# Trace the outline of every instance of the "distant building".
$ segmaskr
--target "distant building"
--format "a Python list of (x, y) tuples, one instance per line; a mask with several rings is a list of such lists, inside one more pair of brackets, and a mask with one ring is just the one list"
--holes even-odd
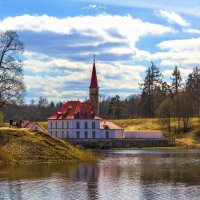
[(91, 79), (89, 90), (89, 101), (84, 102), (76, 101), (69, 101), (59, 108), (53, 115), (48, 118), (48, 133), (57, 137), (62, 138), (75, 138), (79, 139), (83, 138), (87, 139), (91, 138), (95, 139), (96, 138), (123, 138), (124, 129), (113, 123), (109, 121), (101, 119), (99, 116), (99, 88), (97, 79), (95, 63), (95, 58), (94, 60)]
[(23, 120), (21, 126), (21, 128), (27, 128), (31, 129), (35, 131), (36, 130), (41, 132), (45, 132), (45, 129), (37, 122), (31, 122), (27, 120)]

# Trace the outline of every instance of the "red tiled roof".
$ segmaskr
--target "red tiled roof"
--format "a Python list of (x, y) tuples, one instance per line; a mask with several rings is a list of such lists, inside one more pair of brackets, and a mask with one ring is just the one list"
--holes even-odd
[(31, 122), (27, 120), (22, 120), (22, 127), (25, 127)]
[(85, 102), (83, 103), (79, 101), (69, 101), (62, 106), (50, 117), (48, 119), (82, 119), (94, 119), (95, 116), (94, 115), (91, 109), (91, 104), (89, 102)]
[(31, 123), (27, 124), (25, 128), (31, 128), (37, 123), (35, 122), (29, 122)]
[(98, 88), (98, 85), (96, 72), (95, 61), (93, 64), (92, 76), (91, 77), (90, 88)]

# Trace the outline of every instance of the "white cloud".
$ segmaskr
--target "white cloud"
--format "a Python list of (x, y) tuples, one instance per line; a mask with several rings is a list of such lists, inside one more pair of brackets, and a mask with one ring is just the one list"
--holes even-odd
[[(6, 18), (0, 21), (0, 30), (6, 30), (13, 29), (24, 32), (29, 31), (38, 35), (31, 35), (31, 37), (38, 37), (38, 40), (33, 42), (27, 39), (29, 35), (24, 37), (28, 47), (32, 48), (27, 51), (38, 50), (38, 52), (42, 52), (41, 56), (48, 54), (55, 55), (55, 51), (61, 58), (85, 58), (91, 56), (94, 52), (101, 57), (120, 60), (127, 60), (127, 58), (138, 61), (145, 60), (149, 60), (150, 54), (149, 52), (136, 48), (136, 44), (140, 39), (142, 37), (148, 35), (161, 35), (176, 32), (173, 28), (154, 23), (150, 23), (137, 18), (134, 18), (130, 15), (126, 15), (122, 16), (118, 15), (101, 14), (94, 16), (79, 16), (62, 18), (52, 17), (47, 15), (35, 16), (26, 14), (21, 16), (11, 17)], [(43, 37), (45, 33), (54, 33), (53, 39), (47, 34), (47, 37)], [(26, 67), (30, 68), (30, 62), (27, 60)], [(43, 46), (39, 46), (42, 41), (46, 41)], [(29, 55), (25, 55), (33, 58), (38, 55)], [(41, 39), (38, 34), (43, 33)], [(73, 42), (69, 42), (73, 39)], [(73, 50), (77, 48), (77, 51)], [(40, 70), (39, 68), (34, 70)]]
[(173, 11), (161, 10), (160, 10), (156, 12), (156, 15), (163, 18), (167, 20), (168, 22), (173, 24), (173, 23), (186, 27), (191, 25), (182, 17), (178, 14)]
[[(182, 77), (183, 81), (187, 79), (188, 75), (192, 72), (192, 69), (187, 69), (179, 67), (178, 68), (180, 71), (180, 73)], [(165, 78), (169, 78), (173, 76), (172, 75), (173, 69), (167, 69), (169, 70), (165, 70), (161, 73), (163, 74)]]
[(89, 4), (89, 5), (81, 9), (86, 10), (97, 10), (97, 11), (106, 9), (106, 7), (101, 5), (93, 4)]
[[(199, 39), (195, 38), (190, 40), (177, 40), (161, 42), (158, 46), (162, 51), (152, 55), (148, 51), (136, 49), (136, 44), (143, 36), (152, 35), (162, 35), (168, 33), (175, 33), (174, 29), (153, 23), (145, 22), (140, 19), (136, 19), (129, 15), (124, 16), (114, 15), (108, 15), (103, 14), (95, 16), (79, 16), (62, 18), (50, 17), (46, 15), (38, 16), (25, 15), (16, 17), (10, 17), (0, 21), (0, 30), (4, 30), (13, 29), (22, 31), (41, 32), (52, 32), (59, 36), (76, 35), (78, 32), (78, 37), (70, 44), (64, 44), (76, 48), (83, 47), (83, 51), (78, 52), (74, 51), (71, 55), (91, 55), (95, 51), (98, 59), (102, 53), (106, 53), (118, 56), (128, 55), (132, 56), (128, 60), (124, 59), (123, 62), (97, 62), (97, 70), (99, 82), (102, 92), (107, 91), (107, 95), (114, 94), (113, 90), (120, 95), (130, 94), (129, 90), (139, 90), (138, 82), (142, 82), (142, 75), (146, 69), (143, 65), (137, 65), (132, 61), (142, 61), (162, 59), (161, 65), (173, 65), (199, 63)], [(59, 99), (61, 100), (74, 97), (78, 98), (87, 96), (87, 88), (78, 88), (89, 84), (91, 73), (92, 63), (81, 62), (73, 61), (67, 57), (65, 59), (55, 56), (50, 56), (47, 52), (40, 53), (27, 49), (24, 54), (25, 59), (24, 68), (26, 73), (25, 80), (28, 92), (37, 91), (37, 96), (46, 96), (54, 100)], [(79, 39), (83, 36), (88, 36), (89, 40), (84, 38), (80, 43)], [(98, 49), (98, 45), (105, 45), (104, 50)], [(98, 38), (95, 41), (89, 37)], [(85, 49), (86, 44), (90, 47)], [(58, 42), (57, 47), (62, 42)], [(45, 44), (49, 44), (47, 40)], [(37, 49), (43, 48), (39, 46)], [(116, 43), (121, 45), (115, 45)]]
[(63, 59), (53, 58), (46, 55), (41, 54), (32, 52), (29, 51), (29, 52), (26, 51), (24, 55), (25, 57), (24, 65), (24, 69), (27, 71), (36, 73), (43, 72), (57, 72), (60, 70), (61, 70), (65, 73), (66, 73), (70, 72), (70, 70), (77, 70), (79, 69), (84, 70), (88, 68), (87, 64), (86, 64), (82, 62), (70, 62), (69, 60)]
[(171, 51), (177, 52), (182, 51), (186, 51), (193, 50), (200, 51), (200, 37), (198, 38), (184, 39), (178, 40), (174, 40), (164, 41), (158, 44), (157, 46), (163, 50), (167, 49)]
[(161, 59), (161, 65), (164, 66), (176, 66), (174, 65), (182, 66), (186, 67), (191, 68), (195, 67), (195, 65), (199, 65), (200, 61), (200, 38), (193, 38), (189, 39), (175, 40), (164, 41), (158, 44), (157, 46), (164, 51), (160, 52), (158, 52), (152, 55), (152, 59)]
[[(52, 58), (47, 58), (44, 60), (31, 59), (25, 61), (25, 65), (24, 67), (27, 72), (32, 72), (32, 75), (25, 75), (25, 83), (27, 87), (27, 91), (31, 92), (37, 91), (37, 96), (45, 96), (52, 100), (60, 99), (60, 101), (69, 98), (68, 100), (73, 98), (78, 99), (84, 99), (88, 97), (88, 87), (90, 82), (92, 67), (92, 63), (87, 64), (82, 62), (73, 62), (68, 60)], [(110, 97), (111, 93), (115, 94), (110, 90), (119, 90), (115, 92), (121, 95), (130, 94), (130, 92), (126, 92), (126, 90), (138, 90), (138, 82), (142, 82), (142, 73), (146, 72), (146, 67), (139, 65), (133, 65), (126, 63), (113, 62), (108, 64), (109, 63), (98, 63), (97, 61), (96, 66), (99, 85), (101, 89), (101, 93), (105, 94)], [(25, 55), (35, 55), (34, 52), (30, 52)], [(86, 85), (86, 87), (78, 88), (82, 85)], [(49, 71), (50, 75), (47, 75)], [(51, 73), (53, 71), (53, 76)], [(59, 73), (62, 71), (62, 74)]]
[(162, 26), (162, 25), (145, 22), (139, 19), (134, 19), (129, 15), (124, 16), (116, 15), (101, 14), (96, 16), (80, 16), (61, 18), (52, 17), (47, 15), (37, 16), (33, 16), (26, 14), (25, 15), (5, 18), (4, 20), (0, 21), (0, 30), (8, 30), (12, 29), (19, 30), (26, 30), (33, 31), (37, 32), (48, 31), (60, 34), (71, 34), (76, 31), (86, 36), (101, 36), (104, 40), (113, 41), (118, 41), (123, 39), (119, 38), (113, 36), (109, 31), (113, 30), (121, 36), (126, 40), (131, 41), (133, 45), (141, 36), (149, 34), (161, 35), (170, 32), (174, 32), (173, 28)]
[(198, 34), (200, 34), (200, 30), (196, 29), (190, 29), (192, 28), (188, 29), (184, 29), (183, 31), (187, 33)]

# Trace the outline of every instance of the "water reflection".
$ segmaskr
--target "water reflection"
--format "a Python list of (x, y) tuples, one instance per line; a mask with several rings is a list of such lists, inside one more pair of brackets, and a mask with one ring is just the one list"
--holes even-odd
[(200, 193), (200, 151), (105, 151), (103, 153), (107, 158), (98, 162), (88, 163), (53, 164), (0, 166), (0, 199), (14, 199), (18, 200), (31, 199), (53, 199), (87, 199), (91, 200), (100, 199), (142, 199), (146, 200), (167, 199), (199, 199)]

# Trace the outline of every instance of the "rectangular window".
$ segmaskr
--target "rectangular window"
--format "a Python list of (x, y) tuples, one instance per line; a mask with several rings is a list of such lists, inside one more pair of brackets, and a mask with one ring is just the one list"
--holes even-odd
[(53, 127), (53, 122), (51, 122), (51, 130)]
[(92, 137), (94, 140), (96, 136), (95, 135), (95, 131), (92, 131)]
[(62, 138), (64, 138), (64, 131), (62, 131)]
[(78, 130), (76, 133), (76, 138), (79, 139), (80, 137), (80, 132)]
[(55, 127), (57, 130), (57, 120), (55, 123)]
[(92, 122), (92, 129), (95, 129), (95, 122)]
[(69, 132), (67, 130), (66, 135), (66, 137), (69, 138)]
[(64, 127), (64, 121), (62, 121), (62, 130)]
[(52, 136), (52, 131), (50, 133)]
[(85, 129), (88, 129), (88, 122), (85, 122)]
[(89, 138), (88, 137), (88, 133), (89, 132), (85, 131), (85, 139)]
[(77, 122), (76, 125), (76, 129), (80, 129), (80, 122)]
[(69, 129), (69, 121), (67, 121), (67, 129)]
[(109, 137), (109, 131), (106, 131), (106, 139), (110, 138)]
[(57, 131), (55, 131), (55, 135), (57, 138)]

